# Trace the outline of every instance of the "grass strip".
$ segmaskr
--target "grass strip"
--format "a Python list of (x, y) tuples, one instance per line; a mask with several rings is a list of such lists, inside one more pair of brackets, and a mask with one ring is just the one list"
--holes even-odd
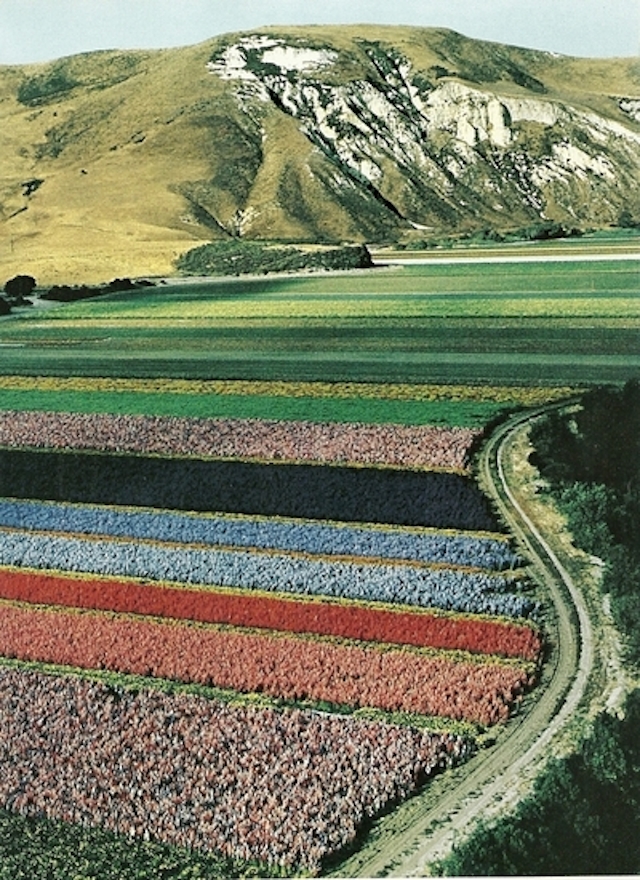
[(514, 406), (500, 402), (468, 400), (433, 400), (421, 401), (366, 398), (343, 398), (263, 396), (259, 395), (218, 395), (116, 391), (17, 390), (0, 388), (0, 409), (7, 411), (32, 411), (69, 412), (87, 414), (141, 415), (175, 417), (258, 419), (322, 422), (445, 426), (479, 428)]

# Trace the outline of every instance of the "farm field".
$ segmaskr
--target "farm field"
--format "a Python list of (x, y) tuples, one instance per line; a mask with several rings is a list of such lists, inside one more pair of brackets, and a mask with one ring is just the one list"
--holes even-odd
[(637, 343), (640, 321), (637, 261), (602, 261), (593, 262), (383, 267), (354, 274), (198, 281), (194, 279), (61, 307), (33, 309), (0, 321), (1, 370), (4, 374), (172, 377), (220, 379), (320, 381), (479, 383), (560, 385), (622, 380), (640, 367)]
[(637, 264), (598, 262), (547, 267), (413, 267), (346, 275), (174, 283), (63, 307), (33, 309), (0, 321), (0, 699), (13, 719), (0, 742), (6, 773), (0, 788), (0, 821), (37, 824), (44, 840), (76, 840), (80, 825), (138, 843), (169, 846), (185, 869), (211, 858), (210, 876), (319, 873), (358, 845), (372, 820), (418, 792), (432, 776), (471, 757), (485, 737), (494, 738), (535, 694), (546, 652), (545, 603), (473, 475), (474, 455), (491, 422), (517, 409), (571, 397), (580, 386), (640, 371)]
[[(0, 651), (13, 662), (0, 665), (0, 687), (50, 706), (68, 692), (88, 726), (79, 731), (61, 708), (43, 725), (54, 744), (68, 738), (75, 748), (51, 749), (38, 740), (38, 754), (48, 771), (32, 779), (24, 749), (38, 713), (21, 713), (3, 746), (6, 759), (16, 769), (2, 793), (4, 805), (21, 816), (92, 825), (196, 852), (186, 860), (212, 852), (241, 865), (258, 862), (263, 872), (312, 873), (355, 844), (368, 821), (418, 790), (430, 776), (471, 756), (483, 732), (503, 725), (538, 681), (544, 645), (538, 604), (515, 553), (466, 467), (442, 468), (442, 456), (453, 453), (459, 465), (467, 461), (480, 429), (419, 428), (420, 466), (391, 458), (405, 441), (406, 424), (319, 424), (326, 434), (320, 455), (314, 422), (267, 423), (276, 431), (284, 426), (316, 462), (305, 465), (269, 461), (270, 432), (259, 419), (224, 424), (226, 433), (249, 444), (256, 458), (244, 462), (240, 450), (221, 461), (196, 444), (190, 455), (172, 444), (198, 438), (198, 427), (215, 428), (216, 420), (180, 418), (155, 416), (152, 422), (115, 414), (11, 411), (4, 424), (0, 540)], [(223, 731), (225, 745), (207, 744), (207, 767), (226, 766), (224, 784), (202, 765), (202, 734), (195, 738), (194, 718)], [(385, 429), (384, 442), (375, 452), (376, 467), (341, 463), (373, 438), (361, 431)], [(278, 796), (264, 784), (276, 755), (307, 767), (303, 776), (279, 769)], [(163, 680), (204, 689), (190, 697), (158, 695), (154, 684)], [(252, 728), (268, 748), (240, 745), (237, 726)], [(395, 388), (399, 397), (439, 397), (435, 388)], [(42, 379), (42, 389), (63, 391), (71, 380)], [(108, 692), (90, 683), (105, 670), (111, 674)], [(161, 454), (148, 455), (147, 437), (162, 439)], [(516, 392), (494, 388), (495, 403), (512, 400)], [(189, 736), (171, 733), (187, 711)], [(107, 740), (108, 752), (90, 747), (84, 737)], [(257, 821), (266, 797), (271, 797), (268, 821)], [(102, 384), (88, 380), (82, 389), (87, 397)], [(125, 778), (106, 755), (128, 766)], [(131, 750), (143, 750), (144, 760), (128, 760)], [(136, 799), (122, 785), (135, 778)], [(173, 782), (175, 767), (183, 767), (180, 785)], [(5, 379), (19, 395), (20, 380)], [(73, 780), (63, 790), (54, 779)], [(92, 754), (89, 766), (75, 756)], [(133, 746), (130, 729), (141, 731)]]

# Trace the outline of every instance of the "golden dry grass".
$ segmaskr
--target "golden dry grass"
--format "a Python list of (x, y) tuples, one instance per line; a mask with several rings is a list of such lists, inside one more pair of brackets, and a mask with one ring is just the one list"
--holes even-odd
[[(358, 213), (330, 196), (314, 168), (330, 174), (331, 165), (299, 130), (299, 122), (265, 104), (259, 126), (252, 132), (228, 84), (207, 72), (206, 65), (219, 39), (181, 49), (131, 53), (87, 53), (64, 62), (80, 86), (37, 105), (26, 106), (17, 100), (17, 89), (26, 78), (46, 74), (52, 64), (0, 68), (0, 282), (18, 272), (33, 274), (41, 284), (107, 281), (116, 276), (162, 275), (172, 272), (175, 257), (202, 240), (216, 235), (215, 224), (208, 227), (193, 212), (184, 194), (185, 186), (208, 187), (218, 220), (231, 229), (237, 211), (247, 203), (253, 213), (253, 234), (269, 238), (358, 239)], [(286, 28), (287, 35), (334, 46), (345, 53), (336, 68), (325, 74), (329, 81), (344, 81), (363, 76), (365, 58), (360, 39), (392, 45), (406, 55), (418, 71), (442, 62), (443, 46), (467, 60), (459, 64), (481, 65), (498, 47), (547, 82), (554, 95), (575, 99), (594, 107), (613, 106), (609, 95), (636, 94), (640, 88), (633, 60), (596, 61), (565, 59), (451, 37), (448, 32), (428, 29), (353, 26)], [(228, 120), (263, 154), (246, 199), (214, 181), (224, 172), (230, 135), (220, 131), (219, 119)], [(490, 83), (491, 90), (514, 92), (514, 83), (501, 80)], [(35, 178), (44, 182), (28, 196), (24, 183)], [(283, 181), (293, 193), (284, 204)], [(259, 29), (281, 35), (282, 28)], [(212, 120), (219, 120), (215, 135)]]

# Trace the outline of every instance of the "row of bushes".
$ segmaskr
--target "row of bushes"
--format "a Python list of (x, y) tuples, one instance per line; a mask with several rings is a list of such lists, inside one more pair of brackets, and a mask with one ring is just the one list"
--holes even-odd
[(568, 518), (568, 524), (577, 545), (605, 561), (601, 590), (611, 596), (611, 608), (617, 625), (624, 634), (628, 658), (635, 663), (640, 663), (640, 381), (629, 381), (623, 388), (608, 387), (595, 389), (583, 396), (581, 409), (570, 413), (552, 415), (536, 424), (532, 430), (532, 441), (536, 449), (534, 460), (549, 483), (550, 489)]
[[(128, 278), (116, 278), (106, 285), (98, 287), (85, 285), (74, 286), (66, 285), (54, 285), (49, 289), (38, 294), (38, 299), (68, 303), (96, 297), (120, 291), (126, 291), (139, 289), (153, 285), (153, 282), (145, 280), (133, 281)], [(33, 301), (30, 297), (36, 287), (36, 278), (26, 275), (19, 275), (13, 277), (6, 282), (4, 288), (4, 296), (0, 296), (0, 316), (10, 314), (13, 306), (33, 306)]]
[(167, 541), (234, 547), (248, 547), (315, 554), (397, 559), (499, 570), (517, 567), (521, 561), (505, 539), (453, 532), (438, 532), (321, 522), (206, 515), (163, 510), (142, 510), (0, 499), (0, 526), (27, 529), (130, 538), (138, 540)]
[(352, 245), (326, 249), (310, 250), (255, 241), (231, 239), (211, 242), (190, 250), (177, 259), (176, 266), (180, 272), (190, 275), (232, 275), (311, 270), (343, 270), (369, 268), (373, 265), (369, 252), (365, 245)]
[(104, 286), (96, 287), (85, 285), (76, 286), (62, 285), (54, 285), (47, 291), (40, 294), (40, 299), (51, 301), (66, 302), (73, 302), (89, 298), (93, 298), (115, 292), (128, 291), (144, 288), (150, 286), (154, 283), (146, 280), (133, 281), (129, 278), (116, 278)]

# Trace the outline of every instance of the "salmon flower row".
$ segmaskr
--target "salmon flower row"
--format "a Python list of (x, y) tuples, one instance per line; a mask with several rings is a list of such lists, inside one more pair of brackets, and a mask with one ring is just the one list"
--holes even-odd
[(476, 429), (426, 426), (271, 420), (267, 419), (199, 418), (91, 413), (0, 411), (0, 445), (9, 446), (103, 451), (273, 461), (361, 464), (463, 470), (467, 467), (470, 451), (482, 432)]
[(300, 710), (281, 711), (233, 706), (187, 694), (167, 694), (151, 689), (134, 691), (76, 678), (0, 668), (0, 751), (4, 763), (0, 781), (0, 805), (22, 814), (106, 828), (119, 833), (222, 854), (235, 859), (260, 862), (267, 877), (279, 868), (317, 874), (324, 860), (352, 843), (363, 823), (410, 794), (429, 776), (463, 759), (471, 751), (468, 742), (456, 736), (429, 733), (412, 728)]
[(0, 653), (8, 657), (92, 669), (109, 669), (114, 671), (203, 684), (247, 693), (260, 692), (274, 698), (414, 713), (490, 725), (503, 721), (533, 682), (535, 673), (529, 665), (461, 659), (451, 654), (316, 638), (300, 637), (97, 612), (73, 611), (5, 602), (0, 602)]

